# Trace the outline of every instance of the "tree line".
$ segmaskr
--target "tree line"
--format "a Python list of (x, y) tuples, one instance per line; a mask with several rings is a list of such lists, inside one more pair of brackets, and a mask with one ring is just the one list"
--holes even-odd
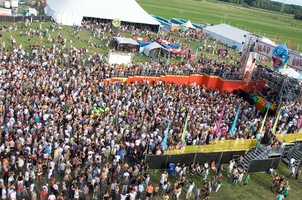
[(286, 4), (280, 3), (282, 2), (278, 2), (267, 0), (217, 0), (220, 1), (227, 2), (240, 5), (249, 6), (262, 9), (273, 11), (285, 13), (294, 15), (294, 19), (301, 20), (302, 20), (302, 6)]

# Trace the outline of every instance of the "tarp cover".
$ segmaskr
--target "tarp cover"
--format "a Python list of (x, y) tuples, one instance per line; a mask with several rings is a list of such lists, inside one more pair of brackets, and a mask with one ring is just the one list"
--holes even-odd
[(151, 50), (160, 48), (164, 49), (161, 45), (156, 42), (154, 42), (144, 47), (143, 51), (145, 55), (149, 56), (149, 54)]
[(76, 25), (80, 25), (83, 17), (88, 17), (113, 20), (117, 18), (121, 20), (121, 21), (134, 23), (155, 25), (159, 25), (161, 24), (150, 15), (134, 0), (77, 0), (47, 0), (47, 4), (45, 8), (45, 13), (53, 18), (57, 23), (61, 23), (64, 25), (70, 25), (68, 26)]
[(126, 44), (139, 45), (139, 43), (131, 38), (120, 37), (116, 37), (114, 38), (118, 43), (119, 44)]

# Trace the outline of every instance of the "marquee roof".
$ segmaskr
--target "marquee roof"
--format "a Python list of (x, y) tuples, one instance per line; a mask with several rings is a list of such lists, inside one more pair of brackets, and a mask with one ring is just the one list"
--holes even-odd
[(88, 17), (113, 20), (117, 18), (125, 22), (145, 24), (154, 25), (159, 25), (161, 24), (150, 15), (134, 0), (70, 0), (47, 0), (47, 4), (45, 8), (45, 13), (53, 18), (57, 23), (61, 23), (64, 25), (80, 25), (83, 17)]

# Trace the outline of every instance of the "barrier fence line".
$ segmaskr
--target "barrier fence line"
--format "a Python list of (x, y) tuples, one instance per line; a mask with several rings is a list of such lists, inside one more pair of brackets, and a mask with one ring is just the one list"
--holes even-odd
[[(255, 146), (257, 142), (257, 139), (237, 139), (235, 140), (220, 140), (213, 143), (214, 144), (202, 145), (186, 146), (181, 150), (169, 150), (164, 152), (164, 155), (175, 155), (182, 154), (199, 153), (220, 152), (232, 151), (249, 150)], [(284, 134), (276, 135), (277, 139), (281, 142), (285, 141), (285, 143), (291, 143), (297, 141), (302, 141), (302, 130), (298, 133), (288, 134)]]
[(277, 139), (281, 142), (285, 141), (286, 144), (291, 143), (297, 141), (302, 141), (302, 131), (299, 131), (301, 132), (290, 134), (280, 134), (276, 135)]
[(127, 78), (117, 78), (119, 77), (113, 78), (107, 78), (103, 80), (104, 84), (106, 84), (110, 82), (114, 82), (119, 81), (129, 83), (137, 82), (146, 81), (152, 82), (153, 81), (172, 82), (176, 84), (190, 84), (194, 83), (201, 86), (205, 86), (208, 88), (217, 89), (221, 91), (232, 92), (239, 89), (245, 90), (247, 86), (246, 83), (247, 82), (235, 80), (225, 80), (220, 77), (216, 76), (202, 75), (192, 75), (188, 76), (172, 75), (164, 75), (162, 76), (157, 77), (147, 76), (130, 76)]
[(218, 152), (235, 151), (240, 151), (245, 150), (245, 151), (249, 150), (255, 146), (257, 142), (257, 139), (238, 139), (236, 140), (221, 140), (217, 141), (212, 144), (204, 145), (200, 145), (186, 146), (181, 150), (172, 150), (166, 151), (165, 150), (164, 155), (176, 155), (181, 154), (200, 153)]

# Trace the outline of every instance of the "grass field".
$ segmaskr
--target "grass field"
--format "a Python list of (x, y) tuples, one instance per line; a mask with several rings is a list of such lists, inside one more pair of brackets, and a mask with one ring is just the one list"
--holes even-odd
[(258, 34), (269, 37), (279, 43), (283, 42), (287, 42), (288, 46), (293, 45), (294, 50), (298, 48), (302, 49), (302, 21), (294, 20), (292, 15), (284, 14), (253, 8), (246, 8), (222, 2), (210, 2), (203, 0), (160, 0), (136, 0), (148, 13), (158, 15), (170, 19), (174, 17), (179, 18), (180, 17), (184, 19), (203, 24), (203, 23), (218, 24), (222, 22)]
[[(227, 176), (226, 172), (223, 172), (223, 176), (224, 176), (220, 190), (216, 193), (212, 192), (209, 199), (218, 200), (275, 200), (277, 195), (277, 194), (272, 191), (270, 187), (272, 182), (272, 175), (265, 173), (258, 173), (250, 174), (250, 181), (246, 189), (244, 187), (242, 182), (238, 185), (235, 186), (229, 182), (231, 180)], [(301, 199), (302, 194), (301, 187), (302, 182), (301, 177), (297, 181), (293, 177), (288, 179), (289, 171), (287, 167), (284, 163), (281, 163), (277, 171), (279, 175), (283, 175), (286, 177), (285, 180), (289, 182), (291, 189), (289, 195), (286, 199), (289, 200), (297, 200)], [(150, 174), (151, 176), (151, 181), (154, 183), (159, 183), (160, 176), (162, 173), (162, 171), (153, 170)], [(202, 178), (195, 175), (193, 179), (196, 186), (200, 187), (203, 185)], [(185, 196), (187, 189), (186, 187), (182, 192), (180, 199), (185, 199)], [(176, 179), (175, 177), (169, 176), (168, 180), (173, 184)], [(210, 174), (207, 179), (210, 180)], [(188, 179), (192, 177), (187, 176)]]
[[(88, 55), (95, 52), (107, 55), (109, 48), (107, 49), (103, 48), (108, 40), (101, 40), (96, 37), (91, 37), (91, 31), (84, 29), (80, 31), (79, 37), (74, 35), (74, 29), (69, 26), (63, 26), (60, 30), (57, 25), (56, 24), (54, 32), (50, 31), (49, 34), (52, 39), (56, 39), (59, 34), (64, 38), (66, 38), (66, 44), (65, 48), (70, 48), (71, 45), (77, 48), (87, 48), (89, 51)], [(48, 37), (39, 38), (39, 36), (26, 37), (25, 32), (30, 28), (37, 29), (37, 27), (42, 27), (42, 31), (46, 28), (50, 29), (50, 22), (33, 22), (26, 28), (23, 22), (17, 22), (18, 31), (13, 29), (9, 32), (7, 27), (13, 24), (9, 22), (2, 22), (0, 27), (6, 27), (4, 31), (1, 32), (2, 36), (0, 40), (2, 46), (2, 42), (5, 42), (7, 48), (11, 50), (11, 36), (15, 37), (17, 45), (22, 44), (23, 48), (28, 51), (31, 52), (30, 44), (40, 44), (40, 46), (44, 46), (50, 48), (52, 44), (48, 39)], [(179, 38), (178, 33), (172, 33), (172, 38), (176, 39), (177, 37), (181, 43), (188, 43), (193, 52), (197, 47), (201, 47), (201, 42), (195, 40), (187, 42), (184, 38)], [(151, 60), (146, 55), (138, 56), (136, 52), (134, 58), (134, 62), (145, 62)], [(197, 55), (204, 54), (211, 58), (217, 58), (217, 54), (213, 54), (204, 50), (200, 50)], [(87, 41), (90, 41), (96, 44), (100, 44), (100, 48), (89, 46)], [(232, 51), (235, 59), (239, 59), (238, 52)], [(131, 32), (124, 32), (125, 37), (131, 37)], [(171, 58), (170, 62), (176, 63), (181, 61)], [(152, 37), (156, 39), (156, 34), (152, 32)], [(221, 48), (222, 44), (218, 44), (218, 48)], [(161, 60), (165, 60), (166, 58), (161, 57)], [(167, 32), (164, 32), (160, 34), (167, 34)], [(144, 38), (144, 35), (140, 36)], [(56, 45), (60, 45), (57, 42)], [(225, 58), (219, 58), (223, 60)], [(22, 32), (22, 35), (19, 33)], [(105, 35), (107, 36), (107, 32)]]

